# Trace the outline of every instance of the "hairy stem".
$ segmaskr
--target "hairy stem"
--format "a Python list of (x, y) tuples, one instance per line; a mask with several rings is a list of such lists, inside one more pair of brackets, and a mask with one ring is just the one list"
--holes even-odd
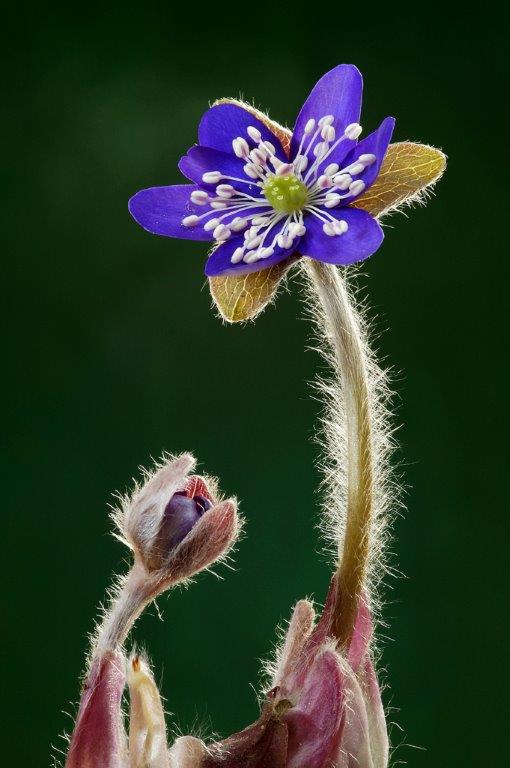
[(374, 418), (368, 359), (358, 317), (339, 271), (335, 266), (307, 259), (306, 268), (324, 320), (326, 337), (330, 344), (334, 363), (339, 377), (345, 412), (346, 450), (347, 455), (346, 478), (346, 499), (345, 522), (338, 554), (337, 569), (337, 591), (335, 608), (334, 631), (340, 647), (348, 646), (351, 637), (361, 596), (366, 587), (371, 544), (371, 534), (375, 519), (374, 458), (373, 442)]

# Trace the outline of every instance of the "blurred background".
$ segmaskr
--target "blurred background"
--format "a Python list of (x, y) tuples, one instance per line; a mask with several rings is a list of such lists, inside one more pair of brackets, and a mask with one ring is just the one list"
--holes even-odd
[(370, 131), (388, 114), (397, 116), (396, 140), (413, 139), (441, 147), (449, 156), (449, 169), (428, 206), (389, 219), (384, 246), (366, 265), (359, 282), (369, 298), (380, 358), (394, 367), (401, 464), (408, 510), (396, 523), (393, 549), (402, 575), (388, 582), (382, 665), (397, 763), (448, 768), (500, 764), (503, 720), (507, 566), (506, 409), (502, 388), (508, 305), (503, 288), (507, 249), (502, 240), (504, 149), (493, 149), (493, 135), (506, 129), (496, 115), (497, 25), (489, 7), (485, 18), (438, 7), (329, 5), (295, 7), (219, 4), (174, 8), (168, 3), (68, 11), (24, 8), (4, 25), (4, 105), (3, 175), (4, 310), (3, 517), (3, 764), (48, 767), (64, 744), (58, 734), (70, 729), (90, 632), (112, 574), (126, 568), (126, 553), (110, 534), (108, 505), (153, 458), (167, 451), (194, 450), (204, 469), (219, 476), (223, 490), (239, 495), (248, 526), (231, 571), (220, 569), (223, 581), (205, 573), (189, 590), (176, 590), (159, 602), (162, 622), (153, 606), (138, 624), (132, 639), (148, 649), (167, 700), (170, 732), (231, 733), (255, 719), (260, 660), (271, 653), (277, 625), (288, 617), (291, 605), (302, 596), (324, 597), (330, 570), (316, 532), (318, 510), (315, 432), (319, 408), (310, 387), (321, 361), (305, 348), (311, 336), (296, 280), (254, 325), (226, 328), (215, 316), (203, 274), (204, 245), (149, 236), (128, 217), (126, 200), (141, 187), (180, 182), (177, 160), (195, 140), (199, 117), (215, 97), (243, 95), (291, 127), (300, 105), (318, 77), (339, 62), (357, 63), (365, 78), (364, 127)]

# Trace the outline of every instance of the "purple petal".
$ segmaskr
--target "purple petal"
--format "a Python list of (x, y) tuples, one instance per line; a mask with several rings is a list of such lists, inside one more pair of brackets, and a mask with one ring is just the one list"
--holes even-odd
[(345, 717), (344, 679), (338, 655), (333, 650), (325, 650), (314, 662), (308, 674), (297, 705), (288, 711), (284, 717), (289, 731), (288, 755), (286, 768), (324, 768), (333, 765), (333, 759), (339, 751)]
[(245, 162), (231, 153), (224, 152), (206, 147), (195, 146), (188, 151), (187, 155), (182, 157), (179, 163), (179, 168), (184, 175), (195, 183), (208, 189), (213, 189), (216, 185), (204, 184), (202, 177), (204, 173), (212, 171), (220, 171), (223, 175), (237, 177), (246, 181), (238, 182), (226, 179), (224, 183), (229, 183), (241, 192), (259, 197), (262, 190), (245, 173), (243, 169)]
[(194, 185), (174, 185), (176, 186), (155, 187), (142, 190), (131, 198), (128, 205), (129, 210), (134, 219), (145, 229), (151, 233), (164, 236), (195, 240), (213, 240), (212, 232), (205, 232), (200, 223), (193, 227), (185, 227), (182, 223), (183, 218), (193, 214), (200, 215), (205, 212), (204, 207), (192, 204), (190, 200), (191, 193), (198, 188)]
[(343, 235), (329, 236), (323, 232), (323, 222), (308, 212), (305, 218), (306, 233), (303, 238), (300, 252), (304, 255), (328, 263), (347, 265), (366, 259), (374, 253), (382, 243), (384, 236), (380, 225), (371, 215), (364, 211), (348, 207), (338, 209), (322, 210), (325, 216), (327, 214), (338, 220), (345, 220), (349, 228)]
[(215, 105), (204, 114), (200, 123), (198, 133), (200, 145), (216, 149), (228, 153), (232, 153), (232, 141), (238, 137), (243, 137), (253, 148), (255, 145), (248, 136), (246, 131), (249, 126), (257, 128), (262, 135), (262, 140), (269, 141), (274, 145), (277, 157), (282, 160), (286, 160), (286, 155), (278, 138), (259, 120), (250, 112), (235, 104), (228, 104)]
[(292, 247), (288, 249), (283, 249), (275, 245), (274, 254), (267, 258), (261, 259), (251, 264), (243, 262), (236, 264), (232, 264), (231, 257), (236, 249), (244, 244), (244, 237), (240, 236), (230, 239), (216, 248), (210, 255), (205, 267), (205, 274), (210, 277), (221, 275), (236, 274), (243, 274), (260, 271), (270, 267), (286, 259), (295, 251), (299, 248), (299, 238), (296, 238)]
[[(375, 162), (369, 166), (361, 173), (355, 176), (355, 179), (361, 179), (365, 184), (365, 189), (359, 194), (362, 194), (370, 187), (377, 177), (388, 148), (391, 139), (395, 124), (395, 119), (392, 117), (388, 117), (383, 120), (378, 129), (357, 144), (357, 145), (344, 159), (342, 163), (344, 167), (354, 162), (363, 154), (374, 154), (376, 158)], [(351, 203), (358, 195), (349, 199)]]
[[(303, 106), (296, 121), (291, 143), (291, 157), (293, 158), (297, 152), (305, 126), (309, 119), (319, 120), (322, 116), (333, 115), (335, 119), (333, 125), (339, 138), (349, 124), (359, 122), (361, 110), (362, 91), (363, 83), (361, 74), (355, 66), (343, 64), (336, 67), (324, 75), (315, 85)], [(339, 162), (345, 154), (356, 142), (345, 140), (339, 146), (335, 155), (328, 162)]]

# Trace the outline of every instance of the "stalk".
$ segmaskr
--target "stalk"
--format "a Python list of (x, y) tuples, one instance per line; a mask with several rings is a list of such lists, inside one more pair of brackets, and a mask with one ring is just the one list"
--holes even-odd
[(328, 517), (333, 521), (336, 544), (336, 596), (333, 629), (339, 648), (349, 647), (361, 597), (370, 601), (370, 583), (374, 574), (374, 564), (380, 562), (386, 500), (386, 456), (390, 441), (385, 425), (384, 391), (384, 376), (373, 360), (365, 338), (361, 318), (337, 267), (311, 259), (305, 259), (305, 268), (316, 302), (315, 319), (327, 343), (326, 358), (333, 368), (335, 377), (332, 387), (328, 387), (329, 407), (325, 423), (327, 439), (327, 459), (326, 474), (332, 496), (328, 502)]

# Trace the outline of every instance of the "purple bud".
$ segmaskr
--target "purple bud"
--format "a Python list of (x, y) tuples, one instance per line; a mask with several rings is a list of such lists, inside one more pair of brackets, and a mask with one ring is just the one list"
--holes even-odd
[(158, 538), (165, 541), (166, 546), (171, 549), (178, 545), (190, 531), (206, 510), (211, 508), (212, 504), (205, 496), (198, 495), (191, 497), (185, 491), (175, 493), (165, 507), (163, 518)]

